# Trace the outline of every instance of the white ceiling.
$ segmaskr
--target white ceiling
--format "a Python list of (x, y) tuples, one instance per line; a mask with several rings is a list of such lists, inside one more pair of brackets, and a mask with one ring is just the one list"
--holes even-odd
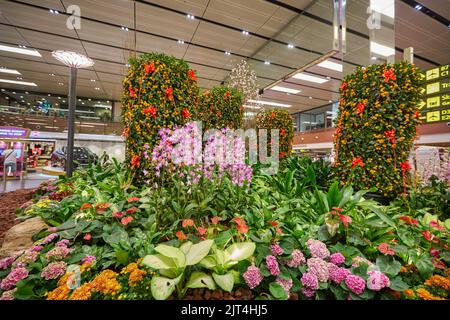
[[(79, 70), (77, 91), (79, 96), (103, 99), (120, 100), (122, 89), (121, 82), (126, 71), (127, 59), (135, 52), (159, 51), (185, 59), (199, 74), (199, 86), (203, 89), (208, 89), (226, 80), (230, 71), (242, 58), (246, 58), (257, 73), (259, 86), (263, 88), (315, 60), (332, 49), (332, 0), (291, 0), (277, 1), (255, 0), (106, 0), (0, 0), (0, 43), (16, 46), (21, 44), (39, 51), (43, 57), (34, 57), (0, 51), (0, 66), (19, 70), (24, 81), (31, 81), (39, 84), (37, 88), (0, 84), (1, 88), (12, 88), (46, 93), (67, 94), (68, 70), (51, 56), (51, 50), (62, 49), (76, 51), (87, 55), (96, 62), (92, 68)], [(426, 15), (397, 0), (396, 5), (396, 47), (400, 49), (411, 46), (415, 48), (415, 53), (426, 60), (416, 58), (416, 64), (423, 68), (450, 62), (450, 30)], [(330, 81), (321, 85), (293, 79), (282, 85), (302, 91), (296, 95), (270, 91), (265, 91), (264, 99), (292, 104), (291, 111), (305, 110), (327, 104), (329, 100), (339, 100), (338, 89), (342, 74), (316, 66), (308, 69), (309, 72), (331, 77)], [(369, 42), (366, 24), (368, 0), (348, 0), (347, 27), (348, 49), (344, 59), (345, 74), (357, 65), (367, 65), (369, 61)], [(81, 7), (81, 30), (69, 30), (66, 26), (66, 8), (73, 4)], [(446, 18), (450, 18), (450, 0), (422, 0), (423, 4)], [(60, 15), (50, 14), (49, 9), (60, 10)], [(192, 21), (186, 17), (189, 12), (197, 18)], [(288, 48), (286, 43), (293, 43), (297, 48)], [(121, 31), (120, 26), (128, 27), (130, 31)], [(250, 35), (242, 35), (242, 30), (250, 31)], [(232, 52), (231, 56), (224, 55), (224, 51)], [(186, 44), (178, 44), (176, 40), (183, 40)], [(14, 76), (2, 75), (13, 80)], [(268, 59), (271, 65), (263, 64)]]

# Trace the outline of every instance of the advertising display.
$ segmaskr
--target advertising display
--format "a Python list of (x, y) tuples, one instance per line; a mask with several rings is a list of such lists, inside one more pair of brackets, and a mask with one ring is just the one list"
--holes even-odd
[(429, 123), (445, 121), (450, 121), (450, 65), (443, 65), (426, 71), (423, 75), (425, 79), (425, 83), (423, 87), (424, 96), (419, 106), (421, 113), (421, 120), (425, 123)]

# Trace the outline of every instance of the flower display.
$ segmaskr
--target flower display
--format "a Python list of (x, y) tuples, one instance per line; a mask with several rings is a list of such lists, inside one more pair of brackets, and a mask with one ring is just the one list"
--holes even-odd
[(320, 282), (325, 282), (328, 280), (329, 276), (328, 266), (327, 262), (320, 258), (311, 258), (307, 260), (308, 270), (308, 272), (314, 274)]
[(63, 259), (74, 250), (63, 246), (58, 246), (47, 252), (45, 256), (47, 260), (61, 260)]
[(302, 285), (312, 290), (317, 290), (319, 287), (319, 281), (316, 275), (310, 272), (304, 272), (301, 278)]
[(358, 295), (362, 294), (364, 292), (366, 284), (366, 281), (362, 278), (358, 276), (350, 274), (344, 280), (347, 287), (354, 293)]
[(246, 272), (243, 273), (243, 277), (246, 283), (249, 287), (251, 289), (253, 289), (259, 285), (264, 278), (264, 277), (262, 273), (259, 268), (254, 265), (252, 265), (247, 268)]
[(331, 263), (332, 263), (338, 266), (344, 263), (345, 261), (345, 257), (340, 253), (339, 252), (331, 254), (329, 258)]
[(295, 268), (305, 263), (306, 261), (306, 260), (303, 254), (300, 250), (296, 249), (294, 249), (289, 260), (286, 261), (286, 265), (292, 268)]
[(306, 243), (307, 246), (310, 252), (312, 257), (317, 258), (325, 259), (325, 258), (329, 257), (330, 253), (325, 244), (322, 242), (318, 240), (313, 239), (309, 239)]
[(13, 269), (12, 269), (10, 273), (4, 278), (0, 284), (0, 289), (5, 290), (11, 290), (15, 286), (17, 282), (29, 276), (29, 272), (26, 268), (22, 267), (18, 267)]
[(279, 275), (280, 271), (279, 266), (277, 260), (275, 256), (269, 255), (270, 256), (266, 256), (266, 264), (267, 268), (271, 274), (272, 275), (276, 276)]
[(271, 247), (272, 255), (276, 256), (277, 255), (281, 255), (285, 252), (284, 251), (278, 244), (275, 244), (271, 245)]
[(406, 62), (396, 64), (375, 64), (362, 68), (358, 67), (355, 72), (345, 77), (340, 89), (341, 96), (336, 124), (337, 129), (334, 139), (336, 152), (335, 171), (342, 185), (352, 184), (356, 189), (369, 189), (375, 186), (382, 195), (392, 198), (404, 191), (404, 179), (406, 173), (401, 164), (407, 161), (416, 133), (416, 127), (419, 123), (418, 105), (421, 95), (421, 77), (418, 69), (413, 65)]
[(67, 263), (63, 261), (58, 261), (60, 262), (53, 262), (48, 265), (42, 270), (41, 275), (44, 279), (49, 280), (58, 278), (64, 275), (66, 271), (67, 267)]
[(348, 269), (339, 267), (338, 269), (330, 271), (329, 276), (330, 279), (334, 282), (338, 284), (339, 284), (347, 278), (351, 273)]
[(379, 291), (384, 288), (389, 286), (390, 285), (390, 281), (388, 277), (383, 273), (379, 271), (373, 270), (375, 271), (369, 271), (368, 273), (369, 277), (367, 281), (367, 288), (374, 291)]
[(290, 295), (290, 291), (293, 285), (293, 280), (291, 279), (286, 279), (279, 277), (277, 277), (276, 282), (277, 283), (282, 287), (288, 297)]

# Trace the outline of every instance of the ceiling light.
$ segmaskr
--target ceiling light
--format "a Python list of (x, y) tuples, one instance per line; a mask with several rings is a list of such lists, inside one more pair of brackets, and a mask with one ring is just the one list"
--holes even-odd
[(52, 14), (58, 15), (59, 13), (59, 11), (58, 10), (50, 9), (49, 8), (49, 12)]
[(312, 96), (309, 96), (309, 99), (313, 99)]
[(385, 46), (375, 42), (371, 41), (370, 44), (370, 51), (373, 53), (381, 55), (386, 57), (390, 56), (395, 55), (395, 49), (391, 47)]
[(9, 97), (5, 97), (6, 101), (7, 100), (11, 99)]
[(11, 52), (16, 53), (28, 55), (41, 57), (41, 54), (37, 51), (33, 49), (27, 49), (8, 46), (4, 45), (0, 45), (0, 50), (3, 51)]
[(184, 44), (185, 43), (184, 40), (178, 40), (177, 43), (180, 44)]
[(92, 82), (96, 82), (96, 80), (94, 79), (89, 80)]
[(329, 76), (327, 76), (326, 79), (331, 80), (331, 77)]
[(260, 104), (272, 106), (279, 107), (291, 107), (291, 105), (280, 103), (273, 102), (261, 100), (248, 100), (248, 102)]
[(63, 100), (61, 101), (64, 103), (67, 101)]
[(107, 100), (107, 104), (108, 103), (111, 101)]
[(17, 80), (23, 80), (23, 77), (17, 76), (19, 77), (16, 77)]
[(21, 96), (19, 97), (22, 99), (25, 97)]
[(91, 98), (88, 98), (88, 101), (91, 101)]
[(15, 74), (20, 75), (21, 73), (16, 70), (12, 69), (4, 68), (0, 68), (0, 72), (5, 73), (11, 74)]
[(78, 101), (81, 101), (81, 99), (78, 99)]
[(270, 65), (270, 61), (267, 61), (267, 60), (263, 63), (266, 65)]
[(327, 82), (328, 80), (326, 79), (301, 72), (294, 75), (293, 78), (306, 81), (317, 83), (321, 84)]
[(422, 5), (417, 4), (415, 7), (415, 9), (419, 11), (420, 10), (423, 8)]
[(28, 48), (24, 45), (19, 44), (18, 47), (21, 48), (25, 49)]
[(288, 44), (288, 48), (292, 48), (290, 49), (294, 48), (294, 45), (293, 44)]
[(253, 109), (261, 109), (261, 107), (257, 106), (243, 105), (244, 108)]
[(51, 76), (55, 76), (55, 74), (53, 73), (48, 74)]
[(14, 84), (22, 85), (27, 86), (38, 86), (33, 82), (16, 81), (14, 80), (0, 79), (0, 82)]
[(58, 100), (61, 100), (61, 97), (57, 97)]
[(343, 70), (343, 65), (335, 62), (333, 62), (329, 60), (325, 60), (318, 64), (317, 66), (333, 70), (340, 72), (344, 71)]
[(121, 30), (125, 31), (129, 31), (128, 27), (126, 27), (122, 26), (121, 29)]
[(245, 30), (243, 30), (242, 33), (244, 35), (249, 35), (249, 32)]
[(25, 100), (21, 100), (22, 103), (25, 103)]
[(29, 92), (27, 91), (25, 91), (25, 94), (29, 94)]
[(95, 91), (96, 89), (97, 91), (101, 89), (99, 87), (95, 87)]
[(52, 94), (48, 94), (49, 98), (51, 95)]
[(191, 20), (194, 20), (195, 18), (195, 16), (191, 14), (187, 14), (187, 18)]
[(83, 105), (86, 103), (82, 102), (82, 106)]
[(332, 103), (332, 100), (327, 101), (330, 103)]
[(94, 61), (91, 59), (81, 54), (75, 52), (62, 50), (57, 50), (52, 52), (53, 57), (67, 66), (73, 68), (85, 68), (90, 67), (94, 65)]
[(226, 51), (225, 50), (225, 55), (231, 56), (230, 55), (232, 54), (230, 52)]
[(275, 86), (271, 88), (268, 89), (273, 90), (283, 92), (289, 93), (296, 94), (302, 91), (300, 90), (295, 89), (279, 86)]
[(129, 68), (130, 66), (131, 68), (131, 64), (127, 63), (126, 65), (125, 63), (125, 67)]
[(17, 93), (14, 91), (11, 93), (15, 95)]
[(58, 85), (63, 86), (65, 84), (63, 82), (59, 82)]
[(4, 92), (6, 90), (2, 88), (1, 91)]

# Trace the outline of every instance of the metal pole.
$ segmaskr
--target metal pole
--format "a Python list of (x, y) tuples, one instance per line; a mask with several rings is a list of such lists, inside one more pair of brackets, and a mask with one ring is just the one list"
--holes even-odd
[(73, 67), (70, 67), (69, 88), (69, 98), (68, 121), (68, 132), (67, 147), (66, 170), (66, 174), (68, 177), (72, 177), (73, 167), (73, 152), (74, 144), (75, 122), (76, 96), (76, 87), (77, 69)]

